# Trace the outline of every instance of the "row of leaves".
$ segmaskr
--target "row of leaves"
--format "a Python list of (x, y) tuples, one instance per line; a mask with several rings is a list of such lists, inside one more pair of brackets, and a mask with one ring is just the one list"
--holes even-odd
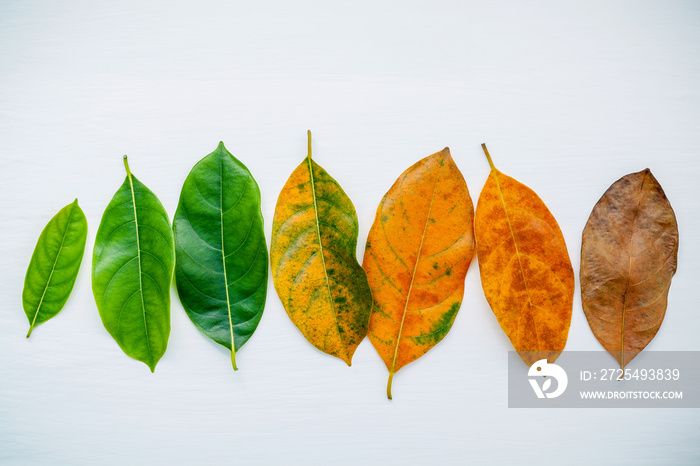
[[(484, 145), (491, 171), (480, 195), (476, 213), (464, 179), (446, 148), (407, 168), (382, 199), (368, 237), (362, 267), (356, 259), (358, 220), (353, 204), (338, 183), (312, 159), (310, 132), (308, 156), (293, 172), (279, 195), (273, 221), (270, 260), (275, 288), (289, 316), (312, 345), (350, 364), (356, 348), (367, 335), (389, 370), (388, 398), (396, 371), (426, 353), (448, 333), (461, 305), (466, 274), (476, 249), (484, 293), (504, 332), (527, 365), (543, 358), (554, 361), (566, 344), (573, 306), (574, 274), (561, 230), (545, 204), (531, 189), (496, 169)], [(166, 350), (170, 329), (170, 293), (173, 271), (179, 298), (191, 321), (209, 338), (231, 350), (231, 362), (236, 370), (235, 354), (255, 332), (266, 302), (268, 259), (258, 185), (246, 167), (221, 145), (195, 165), (185, 181), (171, 229), (168, 216), (158, 198), (131, 173), (125, 156), (126, 179), (106, 208), (97, 233), (92, 262), (92, 289), (103, 324), (126, 354), (147, 364), (152, 372)], [(594, 207), (583, 233), (580, 276), (584, 311), (595, 336), (623, 367), (653, 339), (663, 321), (671, 278), (677, 269), (678, 233), (675, 215), (658, 182), (648, 169), (625, 176), (612, 185)], [(22, 301), (31, 329), (56, 315), (67, 301), (80, 267), (87, 235), (87, 221), (76, 200), (50, 220), (39, 238), (27, 272)]]

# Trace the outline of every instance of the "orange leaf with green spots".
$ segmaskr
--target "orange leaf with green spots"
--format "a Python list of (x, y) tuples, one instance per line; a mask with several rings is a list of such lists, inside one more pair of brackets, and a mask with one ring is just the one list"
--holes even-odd
[(372, 298), (366, 275), (356, 258), (358, 223), (354, 206), (339, 184), (311, 158), (311, 135), (309, 131), (309, 154), (294, 171), (280, 193), (274, 214), (270, 257), (275, 288), (290, 318), (310, 343), (322, 351), (341, 359), (350, 365), (354, 352), (366, 335), (372, 304)]
[(552, 363), (564, 348), (566, 343), (572, 314), (574, 283), (574, 274), (564, 239), (558, 224), (544, 203), (533, 190), (496, 169), (484, 145), (482, 145), (491, 167), (491, 172), (480, 194), (475, 216), (475, 231), (478, 261), (484, 293), (501, 327), (525, 363), (529, 365), (544, 357)]
[(402, 174), (382, 199), (369, 234), (363, 262), (374, 298), (374, 307), (370, 321), (369, 338), (389, 370), (387, 396), (391, 400), (391, 385), (394, 374), (405, 365), (419, 358), (445, 337), (455, 319), (463, 297), (465, 276), (474, 253), (473, 218), (473, 204), (463, 177), (450, 155), (449, 148), (420, 160)]

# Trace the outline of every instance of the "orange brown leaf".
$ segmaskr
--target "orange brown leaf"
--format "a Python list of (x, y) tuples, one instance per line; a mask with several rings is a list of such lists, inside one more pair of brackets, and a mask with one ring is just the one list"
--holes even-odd
[(574, 286), (574, 274), (562, 233), (556, 221), (544, 203), (534, 191), (495, 168), (486, 149), (482, 144), (492, 169), (479, 197), (475, 218), (475, 232), (481, 280), (485, 295), (501, 327), (525, 363), (529, 365), (544, 357), (553, 362), (565, 346), (571, 321)]
[(607, 351), (613, 355), (623, 369), (654, 338), (664, 319), (671, 280), (676, 270), (678, 247), (678, 229), (674, 212), (662, 188), (649, 169), (624, 176), (611, 185), (594, 207), (583, 232), (580, 275), (583, 309), (593, 333)]
[(474, 250), (473, 223), (473, 204), (463, 177), (450, 155), (449, 149), (445, 148), (413, 165), (401, 175), (381, 201), (373, 224), (369, 233), (363, 262), (374, 298), (374, 305), (368, 333), (370, 340), (388, 368), (390, 376), (386, 394), (391, 400), (391, 382), (394, 374), (405, 365), (419, 358), (435, 345), (447, 334), (458, 312), (464, 292), (464, 281)]

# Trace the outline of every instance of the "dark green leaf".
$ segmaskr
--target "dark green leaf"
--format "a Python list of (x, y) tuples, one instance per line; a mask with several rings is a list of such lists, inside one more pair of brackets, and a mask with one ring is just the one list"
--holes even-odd
[(65, 304), (73, 288), (83, 256), (87, 232), (87, 220), (76, 199), (74, 202), (64, 207), (50, 220), (39, 237), (26, 274), (22, 298), (24, 309), (30, 324), (27, 339), (32, 332), (33, 328), (58, 314)]
[(97, 233), (92, 263), (92, 289), (104, 325), (126, 354), (147, 364), (152, 372), (166, 350), (170, 329), (170, 287), (174, 264), (173, 238), (167, 214), (157, 197), (130, 173), (125, 155), (124, 161), (127, 172), (126, 179), (113, 198), (104, 213)]
[(235, 354), (247, 341), (256, 329), (262, 315), (266, 298), (268, 266), (267, 248), (264, 235), (260, 193), (257, 183), (246, 167), (229, 153), (221, 142), (217, 149), (196, 164), (185, 181), (173, 223), (177, 261), (175, 271), (176, 283), (180, 301), (193, 323), (209, 338), (231, 350), (232, 366), (236, 369)]

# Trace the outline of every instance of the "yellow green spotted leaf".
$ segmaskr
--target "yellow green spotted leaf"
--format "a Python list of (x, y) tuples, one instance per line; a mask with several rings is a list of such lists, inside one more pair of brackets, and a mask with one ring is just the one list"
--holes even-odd
[(358, 221), (354, 206), (339, 184), (319, 165), (311, 158), (311, 136), (309, 131), (309, 154), (292, 173), (279, 195), (273, 221), (270, 258), (275, 288), (290, 318), (311, 344), (328, 354), (338, 357), (350, 365), (354, 352), (366, 335), (372, 304), (372, 298), (366, 274), (356, 259)]

